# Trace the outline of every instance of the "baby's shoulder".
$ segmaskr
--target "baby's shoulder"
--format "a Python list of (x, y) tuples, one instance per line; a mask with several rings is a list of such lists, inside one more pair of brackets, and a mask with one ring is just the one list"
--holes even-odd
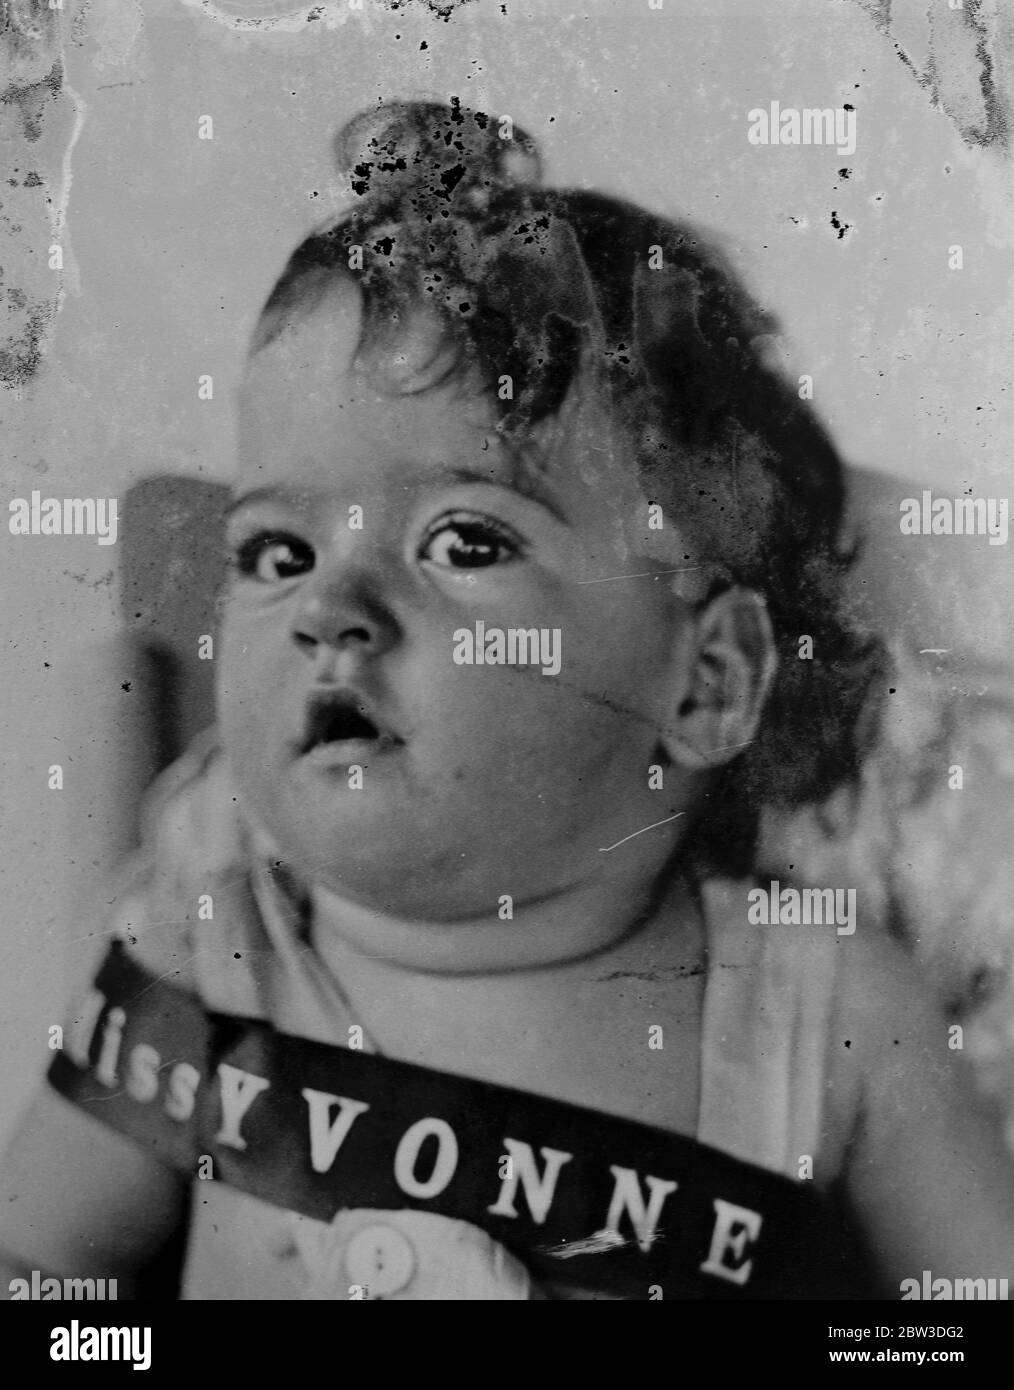
[(885, 926), (877, 924), (842, 943), (837, 978), (838, 986), (835, 1016), (839, 1028), (849, 1026), (855, 1035), (851, 1050), (860, 1062), (874, 1062), (887, 1050), (906, 1046), (906, 1039), (925, 1038), (926, 1027), (935, 1028), (946, 1041), (947, 1029), (943, 1014), (927, 977), (907, 946), (893, 938)]
[(834, 1108), (852, 1133), (875, 1112), (887, 1113), (898, 1107), (904, 1111), (911, 1079), (951, 1070), (955, 1061), (950, 1045), (953, 1032), (923, 970), (906, 947), (891, 937), (886, 928), (877, 923), (842, 942), (836, 978), (835, 1006), (830, 1018), (828, 1045), (828, 1084)]

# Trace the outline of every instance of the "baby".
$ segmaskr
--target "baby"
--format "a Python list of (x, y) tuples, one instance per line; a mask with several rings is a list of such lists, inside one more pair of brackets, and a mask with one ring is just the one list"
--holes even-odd
[(879, 653), (839, 621), (843, 471), (829, 440), (763, 351), (771, 327), (695, 232), (599, 194), (542, 190), (531, 140), (457, 104), (388, 103), (351, 122), (339, 141), (358, 204), (298, 247), (262, 312), (241, 390), (238, 483), (229, 521), (230, 576), (217, 648), (218, 722), (149, 796), (144, 849), (115, 888), (114, 945), (3, 1168), (0, 1236), (13, 1270), (117, 1278), (120, 1297), (394, 1299), (735, 1297), (898, 1292), (914, 1276), (1008, 1278), (1014, 1271), (1014, 1175), (995, 1126), (977, 1108), (947, 1026), (855, 884), (852, 928), (756, 914), (755, 851), (761, 808), (805, 805), (858, 777)]

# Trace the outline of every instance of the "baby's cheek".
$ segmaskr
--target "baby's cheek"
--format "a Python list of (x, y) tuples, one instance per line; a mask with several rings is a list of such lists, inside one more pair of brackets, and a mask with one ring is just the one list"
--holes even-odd
[(611, 690), (617, 697), (642, 695), (655, 686), (671, 662), (673, 649), (681, 627), (680, 612), (661, 585), (666, 581), (645, 574), (637, 578), (590, 586), (588, 593), (594, 597), (573, 614), (564, 635), (565, 663), (572, 680), (588, 684), (592, 688)]
[(240, 748), (251, 745), (257, 746), (263, 731), (270, 723), (274, 696), (279, 688), (277, 679), (271, 677), (266, 653), (253, 634), (247, 632), (242, 624), (227, 621), (223, 626), (217, 657), (216, 682), (216, 703), (219, 721), (227, 748)]
[(591, 672), (586, 680), (575, 679), (574, 685), (535, 675), (509, 686), (500, 721), (486, 721), (487, 756), (499, 759), (504, 788), (537, 795), (547, 811), (554, 805), (568, 818), (581, 813), (581, 806), (602, 796), (619, 797), (628, 778), (639, 778), (651, 746), (650, 723), (631, 713), (632, 696), (625, 691), (603, 689)]

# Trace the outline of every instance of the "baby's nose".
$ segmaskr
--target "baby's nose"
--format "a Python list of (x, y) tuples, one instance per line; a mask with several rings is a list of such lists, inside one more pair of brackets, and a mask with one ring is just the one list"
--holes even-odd
[(379, 577), (358, 567), (345, 567), (317, 571), (307, 585), (293, 623), (293, 638), (297, 646), (311, 654), (322, 646), (343, 650), (349, 647), (359, 647), (367, 655), (380, 655), (392, 648), (402, 635), (400, 625), (383, 593)]

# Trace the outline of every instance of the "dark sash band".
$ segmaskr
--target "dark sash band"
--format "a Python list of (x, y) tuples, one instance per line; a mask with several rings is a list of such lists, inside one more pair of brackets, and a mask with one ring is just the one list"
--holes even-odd
[(555, 1100), (358, 1051), (283, 1035), (264, 1022), (207, 1013), (196, 998), (146, 973), (116, 943), (103, 964), (81, 1031), (53, 1061), (49, 1080), (60, 1093), (191, 1178), (202, 1172), (269, 1203), (327, 1222), (341, 1209), (418, 1209), (477, 1224), (521, 1259), (538, 1279), (636, 1299), (683, 1297), (834, 1297), (842, 1279), (830, 1206), (812, 1190), (681, 1136)]

